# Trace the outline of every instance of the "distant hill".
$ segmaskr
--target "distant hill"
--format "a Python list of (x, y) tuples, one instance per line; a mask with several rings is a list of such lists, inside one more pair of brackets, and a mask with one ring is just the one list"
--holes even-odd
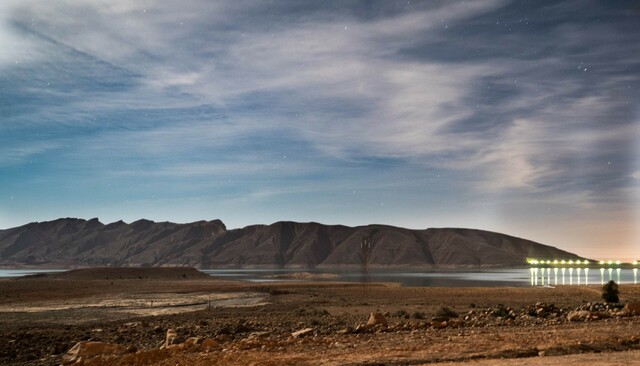
[(352, 227), (314, 223), (278, 222), (271, 225), (255, 225), (229, 231), (220, 220), (202, 221), (186, 224), (140, 220), (130, 224), (120, 221), (105, 225), (97, 219), (87, 220), (66, 218), (48, 222), (35, 223), (0, 231), (0, 266), (38, 266), (42, 267), (111, 266), (190, 266), (200, 268), (241, 267), (338, 267), (359, 266), (360, 244), (363, 237), (372, 237), (370, 266), (425, 267), (495, 267), (524, 265), (526, 257), (541, 258), (580, 259), (577, 255), (549, 246), (499, 233), (472, 229), (440, 228), (417, 230), (381, 225)]

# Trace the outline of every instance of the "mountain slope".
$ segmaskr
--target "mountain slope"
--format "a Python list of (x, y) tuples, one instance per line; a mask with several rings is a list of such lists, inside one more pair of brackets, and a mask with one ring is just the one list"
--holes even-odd
[(121, 221), (105, 225), (96, 219), (87, 220), (67, 218), (47, 222), (35, 223), (0, 231), (0, 266), (149, 266), (187, 265), (202, 268), (235, 267), (317, 267), (358, 266), (362, 238), (371, 236), (373, 244), (370, 254), (370, 266), (452, 267), (513, 266), (523, 265), (526, 257), (569, 259), (579, 259), (577, 255), (531, 241), (497, 233), (479, 230), (447, 228), (417, 230), (381, 225), (351, 227), (313, 223), (279, 222), (269, 225), (255, 225), (229, 231), (220, 220), (202, 221), (186, 224), (141, 220), (128, 224)]

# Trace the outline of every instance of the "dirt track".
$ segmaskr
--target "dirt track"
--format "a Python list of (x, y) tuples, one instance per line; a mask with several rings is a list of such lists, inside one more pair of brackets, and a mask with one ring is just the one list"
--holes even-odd
[[(165, 351), (152, 364), (180, 365), (237, 364), (336, 364), (378, 364), (401, 365), (458, 362), (486, 365), (511, 363), (541, 365), (583, 361), (592, 363), (633, 364), (640, 348), (640, 317), (636, 316), (573, 322), (566, 321), (567, 311), (599, 301), (599, 287), (529, 288), (405, 288), (389, 285), (320, 284), (310, 283), (255, 284), (207, 279), (104, 279), (97, 275), (97, 279), (41, 278), (0, 280), (0, 333), (7, 335), (7, 341), (0, 344), (0, 364), (16, 365), (59, 364), (61, 355), (78, 341), (95, 340), (132, 346), (144, 353), (157, 348), (169, 328), (175, 329), (182, 338), (195, 337), (215, 339), (221, 346), (207, 351)], [(371, 311), (385, 312), (390, 327), (357, 332), (355, 327), (366, 322)], [(444, 305), (461, 315), (444, 327), (435, 327), (430, 321)], [(640, 287), (622, 286), (621, 301), (640, 301)], [(95, 364), (131, 364), (135, 359), (133, 353), (119, 358), (95, 360)], [(313, 330), (307, 337), (292, 338), (291, 333), (307, 327)], [(527, 315), (538, 307), (556, 305), (544, 314)], [(209, 299), (233, 299), (232, 303), (209, 303)], [(495, 312), (504, 308), (517, 315), (503, 316)], [(139, 314), (160, 314), (152, 317)]]

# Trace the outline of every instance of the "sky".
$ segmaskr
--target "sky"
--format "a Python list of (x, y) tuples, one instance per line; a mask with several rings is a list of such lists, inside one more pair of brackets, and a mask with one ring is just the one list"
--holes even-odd
[(377, 223), (419, 229), (434, 227), (465, 227), (496, 231), (548, 244), (596, 259), (640, 259), (640, 3), (631, 0), (521, 1), (496, 0), (452, 1), (325, 1), (94, 0), (78, 1), (3, 0), (0, 4), (0, 229), (62, 217), (99, 218), (103, 223), (147, 219), (178, 222), (221, 219), (229, 229), (286, 220), (355, 226)]

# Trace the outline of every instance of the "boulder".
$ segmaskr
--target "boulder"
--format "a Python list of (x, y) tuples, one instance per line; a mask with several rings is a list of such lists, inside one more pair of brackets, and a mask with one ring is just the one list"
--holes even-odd
[(380, 325), (387, 326), (388, 324), (387, 320), (386, 319), (381, 313), (377, 312), (371, 312), (370, 316), (368, 320), (367, 325), (372, 326), (376, 326)]
[(81, 341), (72, 347), (66, 354), (62, 356), (62, 365), (68, 365), (81, 364), (86, 360), (93, 357), (109, 355), (119, 356), (128, 352), (128, 348), (122, 345), (101, 342)]

